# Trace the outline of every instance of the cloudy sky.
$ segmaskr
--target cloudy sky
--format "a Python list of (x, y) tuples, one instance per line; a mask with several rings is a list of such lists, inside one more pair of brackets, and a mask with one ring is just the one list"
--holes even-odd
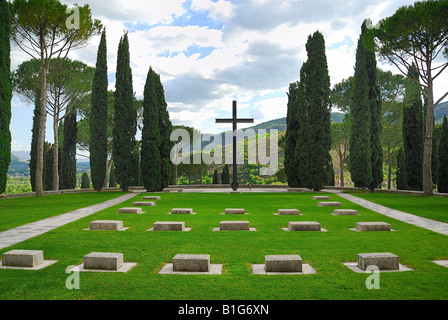
[[(332, 86), (353, 74), (356, 46), (363, 20), (369, 17), (374, 23), (393, 14), (400, 6), (413, 4), (413, 0), (206, 0), (61, 0), (66, 4), (91, 5), (93, 17), (101, 20), (107, 31), (109, 88), (114, 89), (118, 42), (126, 29), (129, 33), (134, 92), (142, 99), (146, 76), (150, 65), (160, 74), (164, 86), (172, 123), (196, 127), (205, 133), (218, 133), (231, 127), (214, 124), (216, 117), (230, 117), (232, 100), (238, 100), (240, 117), (254, 117), (256, 124), (286, 116), (287, 94), (289, 84), (299, 79), (299, 71), (306, 58), (305, 44), (308, 36), (318, 30), (325, 36), (330, 77)], [(30, 149), (33, 106), (14, 96), (11, 128), (14, 151)], [(70, 56), (94, 67), (99, 40), (99, 35), (91, 40), (87, 47), (73, 51)], [(28, 58), (18, 47), (12, 46), (12, 70)], [(446, 74), (436, 82), (436, 98), (440, 97), (448, 79)], [(380, 62), (380, 68), (398, 73), (390, 64)], [(46, 137), (49, 142), (54, 138), (49, 128)], [(47, 127), (51, 128), (51, 118)]]

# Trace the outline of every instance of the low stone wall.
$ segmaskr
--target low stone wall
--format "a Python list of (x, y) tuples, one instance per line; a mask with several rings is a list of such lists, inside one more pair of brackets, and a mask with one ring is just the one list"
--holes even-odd
[[(44, 191), (44, 195), (50, 195), (65, 194), (82, 193), (86, 193), (97, 192), (93, 189), (72, 189), (68, 190), (48, 191)], [(0, 199), (24, 198), (27, 197), (35, 197), (37, 193), (33, 192), (31, 193), (9, 194), (0, 195)], [(104, 188), (101, 192), (108, 191), (122, 191), (122, 189), (118, 188)]]
[[(424, 195), (423, 192), (419, 191), (402, 190), (388, 189), (375, 189), (375, 192), (378, 193), (394, 194), (401, 195), (422, 196)], [(360, 188), (346, 187), (337, 187), (329, 186), (324, 189), (331, 190), (352, 191), (362, 191), (362, 189)], [(443, 197), (448, 198), (448, 194), (444, 193), (434, 193), (434, 196)], [(366, 188), (367, 192), (369, 191)]]
[[(167, 188), (182, 189), (223, 189), (227, 188), (231, 189), (232, 188), (230, 184), (204, 184), (202, 185), (171, 185)], [(285, 189), (290, 187), (287, 185), (261, 185), (255, 184), (251, 187), (254, 188), (261, 189), (265, 188), (274, 189)], [(250, 187), (249, 186), (245, 184), (240, 184), (237, 188), (247, 189)]]

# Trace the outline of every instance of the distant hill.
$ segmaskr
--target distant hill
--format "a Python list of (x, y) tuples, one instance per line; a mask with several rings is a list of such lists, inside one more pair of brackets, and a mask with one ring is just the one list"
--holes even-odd
[(17, 176), (29, 176), (29, 166), (27, 160), (22, 159), (17, 156), (13, 153), (11, 155), (11, 161), (8, 172), (8, 175)]
[(436, 124), (441, 124), (443, 120), (444, 115), (447, 115), (448, 118), (448, 101), (443, 103), (442, 103), (437, 106), (434, 111), (434, 115)]

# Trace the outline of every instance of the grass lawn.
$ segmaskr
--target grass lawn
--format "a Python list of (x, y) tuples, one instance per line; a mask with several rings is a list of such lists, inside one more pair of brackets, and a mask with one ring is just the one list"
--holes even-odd
[(448, 198), (437, 197), (433, 196), (416, 196), (402, 195), (388, 194), (372, 193), (368, 192), (364, 193), (360, 192), (345, 192), (364, 199), (390, 208), (408, 213), (427, 218), (443, 222), (448, 223)]
[(32, 197), (28, 198), (0, 199), (0, 232), (58, 215), (113, 199), (125, 194), (121, 192), (94, 192), (92, 193), (56, 195), (47, 195), (41, 198)]
[[(164, 193), (156, 207), (146, 207), (143, 215), (117, 214), (119, 208), (131, 206), (133, 201), (142, 199), (143, 194), (121, 204), (9, 248), (1, 250), (0, 254), (13, 249), (44, 250), (46, 260), (60, 260), (55, 264), (41, 271), (0, 270), (0, 299), (95, 299), (202, 300), (230, 300), (377, 299), (448, 299), (448, 269), (431, 262), (448, 259), (448, 242), (445, 236), (391, 219), (358, 206), (332, 194), (332, 200), (343, 202), (343, 207), (359, 210), (360, 216), (332, 216), (333, 208), (318, 207), (312, 193), (296, 193), (222, 194), (204, 193), (168, 194)], [(91, 252), (123, 252), (125, 262), (135, 262), (139, 264), (126, 274), (89, 272), (80, 274), (80, 290), (68, 290), (65, 285), (68, 275), (65, 271), (68, 266), (82, 264), (83, 256)], [(356, 261), (358, 253), (391, 252), (401, 257), (399, 262), (415, 270), (407, 272), (380, 273), (380, 290), (368, 290), (365, 283), (370, 274), (358, 274), (345, 267), (342, 262)], [(251, 264), (263, 264), (265, 254), (297, 254), (316, 270), (318, 274), (269, 276), (251, 274)], [(223, 275), (161, 275), (157, 272), (167, 263), (171, 263), (175, 254), (210, 254), (212, 264), (223, 264)], [(257, 232), (212, 232), (224, 220), (248, 220)], [(186, 221), (186, 227), (192, 227), (191, 232), (145, 232), (157, 221)], [(285, 232), (280, 228), (287, 227), (289, 221), (317, 221), (329, 232)], [(381, 221), (390, 223), (395, 232), (356, 232), (348, 229), (355, 227), (357, 221)], [(82, 231), (94, 220), (123, 220), (127, 231)], [(272, 214), (281, 208), (298, 208), (304, 216), (277, 216)], [(226, 208), (245, 208), (249, 215), (241, 216), (219, 215)], [(172, 208), (193, 208), (197, 215), (167, 215)], [(87, 207), (87, 194), (81, 204)], [(34, 199), (21, 199), (25, 205)]]

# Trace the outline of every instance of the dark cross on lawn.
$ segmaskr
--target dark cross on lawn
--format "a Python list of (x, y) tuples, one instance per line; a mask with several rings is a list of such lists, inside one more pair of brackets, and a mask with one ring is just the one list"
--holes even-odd
[(232, 119), (216, 119), (216, 123), (232, 123), (233, 125), (233, 181), (232, 183), (233, 191), (237, 191), (237, 136), (237, 124), (240, 123), (254, 123), (254, 119), (238, 119), (237, 116), (237, 101), (233, 101), (233, 114)]

